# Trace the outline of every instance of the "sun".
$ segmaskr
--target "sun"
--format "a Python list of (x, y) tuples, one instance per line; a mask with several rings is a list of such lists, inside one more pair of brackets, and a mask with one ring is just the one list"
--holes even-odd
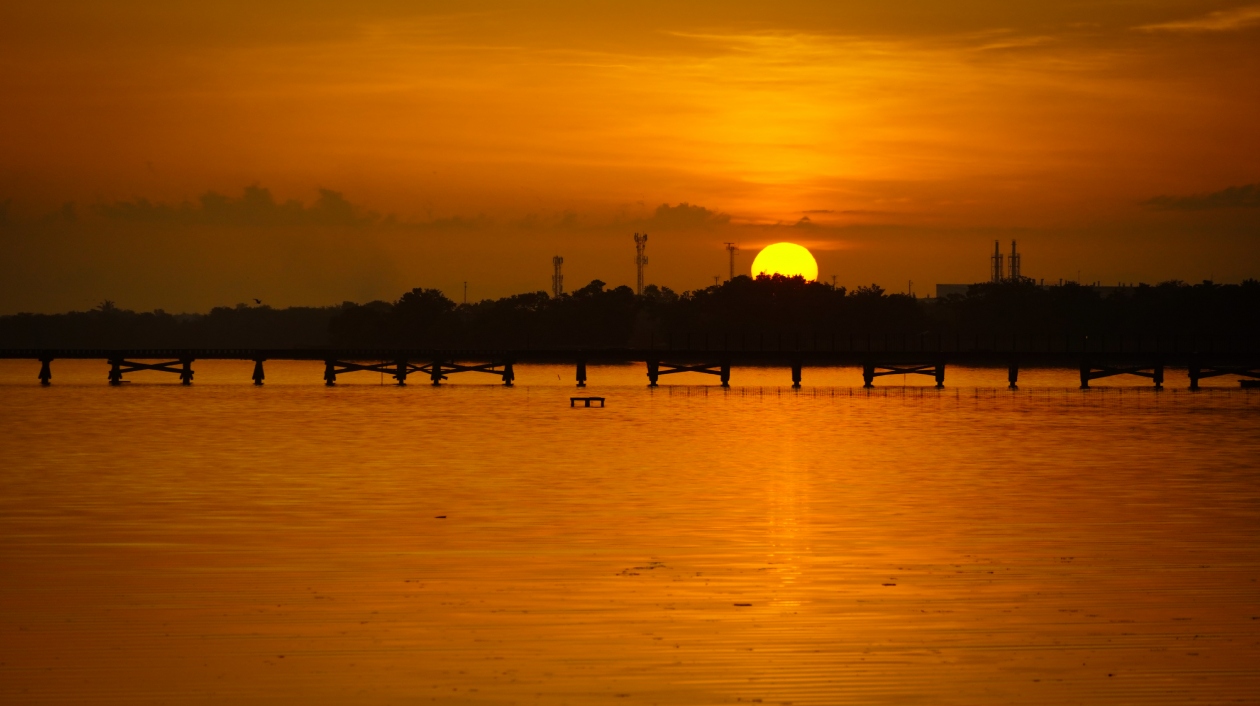
[(773, 275), (777, 274), (789, 277), (798, 275), (809, 281), (816, 280), (818, 275), (818, 265), (809, 250), (802, 246), (785, 241), (767, 246), (758, 253), (752, 265), (752, 274), (754, 278), (761, 274)]

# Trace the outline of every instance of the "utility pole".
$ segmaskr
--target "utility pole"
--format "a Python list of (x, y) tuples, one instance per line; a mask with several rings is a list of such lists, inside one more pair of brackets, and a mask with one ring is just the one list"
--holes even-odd
[(557, 255), (552, 258), (554, 271), (552, 279), (552, 291), (553, 297), (559, 297), (564, 293), (563, 282), (562, 265), (564, 261), (562, 257)]
[(837, 275), (833, 274), (831, 277), (833, 290), (837, 288)]
[(723, 243), (729, 255), (729, 280), (733, 280), (734, 276), (734, 260), (735, 254), (738, 250), (738, 246), (736, 244), (729, 242)]
[(463, 281), (463, 304), (467, 305), (467, 281)]
[(644, 268), (648, 263), (648, 258), (644, 255), (648, 234), (644, 234), (634, 233), (634, 239), (636, 246), (636, 255), (635, 262), (637, 270), (637, 294), (642, 296), (644, 287)]

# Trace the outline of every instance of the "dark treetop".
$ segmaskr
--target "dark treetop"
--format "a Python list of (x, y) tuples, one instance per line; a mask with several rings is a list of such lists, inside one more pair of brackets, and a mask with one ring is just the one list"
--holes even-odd
[(52, 315), (22, 314), (0, 317), (0, 349), (60, 348), (408, 348), (515, 349), (549, 347), (625, 348), (708, 337), (715, 341), (786, 336), (943, 335), (1118, 335), (1122, 336), (1253, 335), (1260, 326), (1260, 282), (1250, 279), (1239, 285), (1165, 283), (1132, 287), (1105, 297), (1094, 288), (1072, 284), (1040, 286), (1028, 280), (973, 285), (965, 296), (926, 300), (885, 292), (876, 285), (849, 290), (798, 278), (740, 276), (726, 283), (681, 294), (650, 284), (640, 297), (626, 286), (609, 289), (599, 280), (557, 298), (540, 291), (458, 306), (436, 289), (412, 289), (393, 302), (346, 303), (334, 307), (273, 309), (267, 306), (220, 307), (206, 314), (137, 313), (106, 302), (90, 311)]

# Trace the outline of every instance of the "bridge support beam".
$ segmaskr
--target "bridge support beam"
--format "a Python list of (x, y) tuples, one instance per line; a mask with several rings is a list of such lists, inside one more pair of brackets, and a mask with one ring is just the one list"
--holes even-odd
[[(325, 360), (325, 369), (324, 378), (326, 386), (334, 386), (338, 375), (353, 372), (376, 372), (383, 375), (387, 374), (396, 380), (398, 386), (405, 386), (407, 377), (410, 373), (422, 370), (421, 366), (414, 365), (405, 359), (399, 359), (392, 362), (368, 363), (362, 363), (347, 361), (333, 360)], [(256, 371), (256, 376), (261, 370), (260, 366)]]
[(1017, 390), (1018, 388), (1017, 384), (1018, 380), (1019, 368), (1018, 360), (1012, 356), (1008, 366), (1008, 388), (1011, 390)]
[(428, 374), (433, 386), (439, 386), (443, 380), (448, 379), (448, 374), (468, 372), (478, 372), (501, 376), (504, 386), (511, 387), (515, 384), (514, 361), (510, 359), (501, 362), (495, 362), (467, 365), (447, 360), (435, 360), (428, 365), (409, 368), (413, 371), (420, 371)]
[(1096, 379), (1127, 374), (1148, 378), (1153, 380), (1155, 390), (1162, 390), (1164, 379), (1164, 366), (1162, 361), (1158, 361), (1151, 365), (1144, 365), (1113, 367), (1095, 365), (1087, 359), (1083, 359), (1080, 368), (1081, 389), (1090, 389), (1090, 382)]
[(194, 373), (191, 366), (194, 359), (188, 358), (173, 361), (154, 363), (146, 363), (117, 358), (108, 359), (110, 370), (108, 377), (109, 384), (115, 386), (123, 384), (123, 375), (133, 372), (149, 370), (172, 373), (178, 375), (182, 384), (187, 386), (192, 384)]
[(583, 358), (579, 358), (576, 364), (576, 386), (579, 388), (586, 388), (587, 373), (586, 360)]
[(1198, 361), (1192, 361), (1188, 368), (1190, 383), (1189, 390), (1200, 390), (1199, 383), (1200, 379), (1229, 375), (1234, 375), (1255, 379), (1260, 378), (1260, 366), (1248, 365), (1239, 366), (1219, 365), (1204, 365)]
[(688, 372), (694, 372), (719, 376), (723, 387), (729, 387), (730, 367), (729, 362), (697, 364), (682, 364), (662, 363), (657, 360), (647, 360), (647, 373), (649, 380), (649, 387), (656, 387), (660, 376)]
[(264, 359), (259, 358), (254, 360), (255, 364), (252, 377), (253, 383), (256, 386), (263, 386), (265, 378), (264, 369)]
[(792, 385), (792, 389), (800, 389), (802, 376), (802, 364), (799, 360), (792, 363), (791, 371), (793, 384)]
[(937, 389), (942, 389), (944, 385), (946, 365), (942, 360), (937, 362), (928, 364), (884, 365), (872, 362), (866, 362), (863, 366), (863, 388), (874, 388), (874, 378), (883, 376), (899, 374), (916, 374), (934, 377)]
[(38, 377), (42, 386), (49, 386), (51, 383), (51, 373), (50, 366), (52, 358), (40, 358), (41, 365), (41, 369)]

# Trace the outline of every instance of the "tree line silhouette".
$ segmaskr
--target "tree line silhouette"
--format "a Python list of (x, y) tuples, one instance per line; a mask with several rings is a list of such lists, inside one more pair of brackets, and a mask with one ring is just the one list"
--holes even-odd
[(641, 347), (704, 342), (711, 347), (741, 347), (768, 337), (899, 335), (913, 336), (1102, 335), (1142, 336), (1251, 334), (1260, 324), (1260, 282), (1251, 278), (1238, 285), (1173, 281), (1108, 291), (1071, 283), (1042, 287), (1030, 279), (972, 285), (965, 295), (924, 299), (888, 293), (875, 284), (850, 290), (824, 283), (777, 276), (752, 278), (741, 276), (725, 283), (679, 294), (667, 288), (649, 284), (641, 297), (625, 286), (609, 288), (599, 280), (556, 298), (542, 291), (460, 305), (436, 289), (414, 288), (393, 302), (345, 303), (339, 306), (276, 309), (263, 305), (213, 308), (208, 314), (169, 314), (160, 310), (142, 313), (118, 308), (108, 301), (89, 311), (50, 315), (20, 314), (0, 317), (0, 348), (264, 348), (533, 349), (581, 347)]

